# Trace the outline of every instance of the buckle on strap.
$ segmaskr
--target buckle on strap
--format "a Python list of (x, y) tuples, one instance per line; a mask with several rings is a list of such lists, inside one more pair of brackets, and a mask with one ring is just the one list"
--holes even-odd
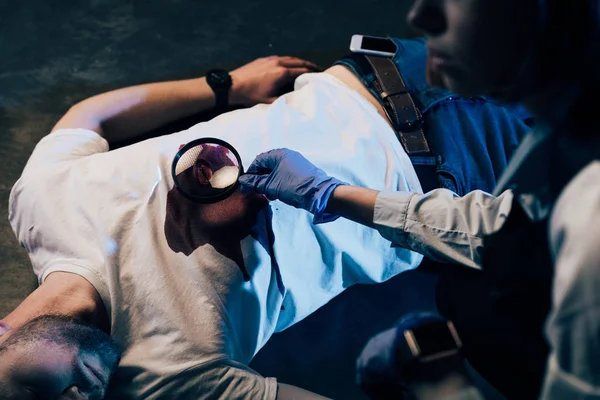
[(389, 108), (393, 115), (392, 120), (397, 129), (404, 132), (406, 131), (410, 131), (421, 128), (423, 121), (423, 116), (412, 100), (408, 91), (388, 96), (384, 100), (388, 107), (384, 107), (389, 118), (389, 113), (387, 109)]
[[(383, 100), (386, 100), (388, 97), (397, 95), (402, 94), (408, 93), (408, 91), (406, 88), (390, 93), (387, 92), (382, 90), (381, 89), (379, 85), (377, 85), (380, 90), (381, 90), (381, 94), (380, 94)], [(376, 83), (378, 83), (377, 80)]]

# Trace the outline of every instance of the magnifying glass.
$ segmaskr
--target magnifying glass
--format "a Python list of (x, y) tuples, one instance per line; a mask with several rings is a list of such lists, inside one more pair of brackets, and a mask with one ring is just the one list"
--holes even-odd
[(206, 204), (218, 202), (228, 197), (237, 189), (239, 176), (244, 172), (240, 156), (233, 146), (222, 140), (215, 138), (201, 138), (192, 141), (180, 148), (174, 158), (172, 165), (172, 176), (176, 187), (183, 196), (195, 202)]

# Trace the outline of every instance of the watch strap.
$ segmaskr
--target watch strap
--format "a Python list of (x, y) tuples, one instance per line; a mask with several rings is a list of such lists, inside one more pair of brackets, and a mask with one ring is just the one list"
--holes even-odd
[[(207, 82), (213, 91), (215, 95), (215, 109), (220, 110), (225, 109), (229, 104), (229, 91), (232, 85), (231, 77), (228, 71), (220, 69), (213, 69), (207, 72)], [(214, 82), (212, 78), (211, 79), (211, 74), (219, 74), (228, 76), (228, 80), (220, 82)]]
[(228, 105), (229, 101), (229, 89), (225, 89), (219, 88), (221, 89), (213, 89), (213, 90), (215, 94), (215, 108), (219, 110), (225, 109)]

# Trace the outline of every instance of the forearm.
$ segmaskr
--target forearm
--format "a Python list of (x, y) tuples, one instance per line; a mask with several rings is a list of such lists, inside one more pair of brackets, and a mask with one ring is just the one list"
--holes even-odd
[(328, 201), (327, 206), (325, 211), (332, 214), (337, 215), (369, 227), (374, 227), (373, 220), (375, 203), (379, 191), (355, 186), (342, 185), (337, 187)]
[(497, 198), (479, 190), (460, 197), (447, 190), (440, 189), (424, 194), (405, 192), (383, 192), (354, 186), (339, 186), (333, 193), (328, 202), (326, 211), (376, 229), (395, 245), (412, 250), (438, 261), (456, 263), (479, 268), (484, 236), (496, 231), (503, 223), (511, 207), (513, 195), (508, 191)]
[(434, 260), (442, 262), (450, 262), (477, 268), (481, 267), (481, 258), (485, 236), (497, 231), (503, 225), (512, 206), (513, 194), (509, 190), (496, 197), (482, 191), (473, 191), (462, 197), (446, 189), (436, 189), (424, 194), (397, 192), (383, 192), (378, 196), (375, 207), (374, 223), (379, 232), (396, 245), (413, 250)]
[[(147, 84), (112, 91), (89, 98), (73, 106), (56, 125), (53, 130), (69, 128), (82, 128), (92, 130), (103, 136), (110, 142), (127, 140), (178, 119), (213, 108), (215, 104), (215, 95), (204, 77), (186, 80)], [(232, 84), (229, 90), (228, 103), (234, 105), (250, 106), (261, 103), (271, 103), (281, 94), (281, 90), (291, 83), (300, 75), (318, 69), (316, 65), (310, 62), (289, 56), (273, 56), (258, 59), (230, 72)]]
[(97, 95), (82, 101), (71, 108), (56, 125), (53, 130), (64, 128), (78, 127), (93, 130), (103, 136), (110, 142), (125, 140), (147, 132), (153, 129), (178, 119), (213, 108), (215, 101), (214, 94), (206, 82), (205, 77), (187, 80), (153, 83), (129, 87), (112, 91)]

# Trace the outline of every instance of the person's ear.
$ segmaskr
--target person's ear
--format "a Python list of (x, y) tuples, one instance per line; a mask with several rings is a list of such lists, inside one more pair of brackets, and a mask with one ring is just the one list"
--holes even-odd
[(11, 329), (10, 325), (6, 322), (4, 320), (0, 320), (0, 336), (4, 335), (7, 332)]

